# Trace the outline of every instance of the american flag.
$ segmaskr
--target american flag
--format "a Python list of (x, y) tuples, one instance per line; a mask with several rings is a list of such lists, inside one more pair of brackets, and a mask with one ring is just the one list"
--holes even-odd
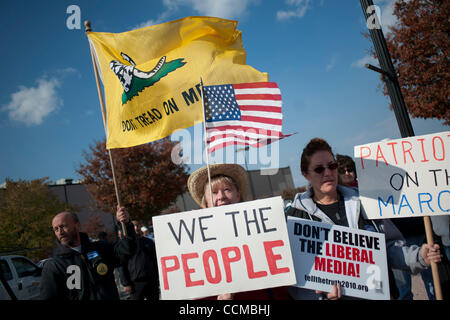
[(282, 134), (282, 102), (280, 90), (275, 82), (257, 82), (255, 83), (229, 84), (223, 85), (204, 86), (204, 101), (208, 150), (211, 153), (219, 149), (232, 145), (248, 145), (256, 147), (264, 146), (287, 136)]

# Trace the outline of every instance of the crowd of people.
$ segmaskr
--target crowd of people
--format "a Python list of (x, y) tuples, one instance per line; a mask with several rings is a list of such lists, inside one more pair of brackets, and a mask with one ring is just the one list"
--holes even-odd
[[(80, 232), (80, 224), (76, 215), (68, 212), (59, 213), (54, 217), (52, 224), (57, 243), (54, 257), (45, 264), (42, 274), (41, 299), (99, 300), (119, 298), (113, 274), (114, 268), (118, 268), (121, 282), (133, 300), (158, 300), (159, 296), (158, 268), (154, 241), (147, 236), (148, 230), (130, 217), (125, 207), (117, 207), (116, 217), (121, 236), (114, 244), (103, 241), (91, 242), (85, 234)], [(290, 206), (286, 208), (285, 215), (358, 229), (384, 233), (385, 237), (391, 294), (391, 299), (411, 299), (411, 275), (421, 273), (430, 300), (435, 298), (430, 273), (430, 262), (439, 263), (442, 258), (439, 244), (429, 245), (425, 242), (423, 229), (406, 234), (409, 228), (398, 225), (389, 219), (365, 220), (364, 209), (359, 200), (358, 185), (355, 165), (351, 157), (340, 155), (335, 156), (329, 144), (324, 139), (314, 138), (305, 147), (301, 156), (300, 165), (301, 173), (309, 183), (307, 191), (296, 194)], [(235, 164), (213, 164), (193, 172), (188, 179), (188, 189), (192, 197), (201, 208), (217, 207), (246, 201), (249, 187), (248, 174), (242, 166)], [(237, 293), (225, 293), (205, 299), (234, 300), (298, 299), (303, 300), (329, 299), (333, 300), (350, 298), (343, 295), (341, 285), (334, 285), (329, 292), (325, 292), (300, 288), (294, 286), (273, 288)], [(126, 233), (122, 232), (121, 223), (126, 227)], [(68, 266), (76, 266), (69, 274)], [(78, 281), (72, 276), (78, 273), (80, 276)]]

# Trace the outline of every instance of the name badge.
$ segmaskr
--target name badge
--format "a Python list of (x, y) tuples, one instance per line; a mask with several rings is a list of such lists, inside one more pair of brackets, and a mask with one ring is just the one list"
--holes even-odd
[(98, 252), (96, 251), (91, 251), (93, 252), (89, 252), (85, 255), (87, 255), (88, 260), (91, 260), (99, 256)]

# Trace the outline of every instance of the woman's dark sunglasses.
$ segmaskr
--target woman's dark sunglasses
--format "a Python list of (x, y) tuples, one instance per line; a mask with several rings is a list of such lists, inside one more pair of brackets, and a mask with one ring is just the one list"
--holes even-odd
[(326, 167), (322, 166), (318, 166), (312, 170), (318, 174), (322, 174), (325, 170), (327, 168), (331, 171), (336, 170), (338, 168), (338, 164), (336, 162), (332, 163), (331, 163)]
[(345, 174), (346, 172), (350, 173), (354, 172), (353, 168), (339, 168), (338, 171), (340, 174)]

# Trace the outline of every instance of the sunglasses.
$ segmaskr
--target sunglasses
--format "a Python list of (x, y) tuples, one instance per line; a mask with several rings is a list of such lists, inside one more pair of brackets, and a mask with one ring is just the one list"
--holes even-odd
[(346, 172), (350, 173), (354, 172), (353, 168), (339, 168), (338, 171), (340, 174), (345, 174)]
[(333, 163), (329, 163), (327, 167), (322, 166), (322, 165), (317, 167), (313, 169), (314, 172), (318, 174), (322, 174), (326, 169), (327, 168), (331, 171), (336, 170), (338, 168), (338, 164), (335, 162)]

